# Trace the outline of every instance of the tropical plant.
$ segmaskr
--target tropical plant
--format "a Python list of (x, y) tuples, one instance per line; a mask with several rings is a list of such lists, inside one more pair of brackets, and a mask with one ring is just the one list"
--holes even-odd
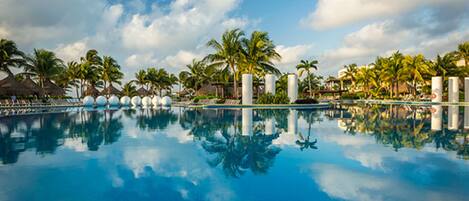
[(290, 101), (286, 93), (282, 92), (279, 92), (274, 95), (270, 93), (267, 93), (260, 95), (257, 101), (257, 104), (288, 104)]
[(207, 46), (211, 47), (217, 52), (207, 55), (204, 60), (208, 61), (210, 66), (212, 66), (230, 69), (233, 73), (233, 83), (234, 95), (237, 99), (238, 94), (237, 87), (237, 82), (238, 78), (237, 67), (239, 65), (241, 54), (241, 44), (240, 42), (244, 34), (244, 32), (239, 29), (234, 29), (225, 31), (220, 42), (214, 39), (210, 40), (207, 44)]
[(458, 45), (458, 49), (455, 52), (455, 56), (459, 59), (463, 59), (466, 69), (469, 67), (468, 65), (469, 61), (469, 41), (462, 43)]
[(93, 49), (87, 51), (85, 56), (80, 58), (81, 64), (81, 68), (79, 76), (81, 81), (80, 80), (81, 89), (82, 95), (83, 93), (83, 85), (87, 85), (92, 88), (101, 84), (100, 76), (102, 71), (102, 60), (99, 56), (97, 51)]
[(413, 95), (415, 99), (417, 96), (417, 84), (425, 84), (425, 78), (424, 80), (425, 75), (432, 75), (433, 73), (428, 62), (423, 55), (419, 54), (415, 56), (406, 55), (403, 60), (405, 76), (406, 76), (412, 80), (413, 91)]
[[(316, 60), (309, 61), (307, 60), (302, 60), (301, 59), (300, 64), (297, 65), (296, 68), (298, 70), (300, 78), (306, 71), (308, 77), (310, 77), (312, 73), (312, 69), (316, 70), (319, 68), (317, 67), (318, 61)], [(313, 95), (311, 83), (311, 79), (308, 80), (308, 86), (310, 98)]]
[(280, 60), (281, 58), (280, 54), (275, 50), (275, 46), (272, 41), (269, 37), (267, 32), (254, 31), (249, 38), (241, 38), (241, 55), (239, 65), (239, 73), (247, 73), (259, 76), (260, 77), (268, 73), (272, 73), (280, 76), (280, 71), (273, 65), (273, 60)]
[(122, 79), (124, 75), (123, 74), (120, 70), (120, 66), (118, 64), (116, 60), (109, 56), (104, 56), (103, 58), (103, 62), (101, 74), (101, 78), (104, 82), (104, 87), (107, 87), (108, 82), (110, 87), (111, 85), (112, 87), (112, 83), (116, 83), (121, 84), (120, 80)]
[(147, 75), (146, 71), (144, 70), (140, 70), (136, 73), (135, 74), (135, 79), (132, 81), (134, 82), (141, 87), (143, 87), (147, 85), (148, 84)]
[(356, 79), (356, 75), (358, 68), (357, 69), (357, 64), (348, 64), (350, 65), (346, 65), (343, 67), (347, 69), (346, 70), (344, 74), (344, 76), (342, 76), (342, 79), (347, 79), (351, 80), (351, 87), (352, 91), (354, 90), (355, 86)]
[(137, 95), (136, 87), (134, 86), (132, 82), (127, 82), (129, 83), (124, 84), (122, 88), (122, 93), (125, 97), (126, 96), (132, 97)]
[(53, 52), (42, 49), (34, 49), (33, 55), (26, 58), (26, 63), (24, 64), (25, 68), (25, 73), (36, 77), (39, 82), (39, 86), (44, 90), (44, 83), (47, 79), (52, 80), (58, 77), (60, 73), (64, 72), (64, 65), (61, 59), (57, 58)]
[(11, 72), (10, 67), (12, 67), (16, 68), (20, 67), (24, 64), (24, 60), (25, 54), (17, 48), (16, 43), (10, 40), (4, 39), (0, 39), (0, 72), (4, 72), (11, 76), (13, 75), (12, 70)]
[(180, 72), (179, 76), (181, 79), (185, 88), (189, 88), (194, 90), (196, 91), (200, 89), (204, 84), (208, 84), (213, 77), (212, 76), (215, 71), (215, 67), (213, 66), (207, 66), (205, 62), (203, 61), (196, 60), (194, 59), (191, 64), (187, 64), (188, 71), (184, 71)]

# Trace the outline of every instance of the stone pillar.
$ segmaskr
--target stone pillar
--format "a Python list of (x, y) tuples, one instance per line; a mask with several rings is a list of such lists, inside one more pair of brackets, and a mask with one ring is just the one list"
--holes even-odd
[(442, 129), (442, 106), (440, 105), (433, 105), (431, 108), (431, 130), (436, 131), (441, 131)]
[(253, 132), (253, 113), (252, 109), (248, 108), (243, 108), (242, 111), (242, 135), (251, 135)]
[(252, 74), (243, 74), (242, 77), (242, 104), (244, 105), (248, 105), (252, 104), (253, 91), (253, 87), (252, 82), (253, 81)]
[(442, 77), (432, 77), (432, 84), (431, 101), (434, 102), (442, 102), (442, 93), (443, 89), (442, 84)]
[(464, 80), (464, 85), (465, 89), (464, 94), (465, 92), (465, 99), (464, 101), (469, 103), (469, 77), (466, 77)]
[(459, 106), (448, 106), (448, 130), (458, 130), (459, 114)]
[(469, 129), (469, 106), (464, 106), (464, 129)]
[(296, 74), (289, 74), (288, 77), (288, 96), (290, 100), (290, 103), (294, 103), (297, 99), (298, 93), (298, 79)]
[(271, 135), (275, 133), (275, 120), (274, 118), (270, 118), (265, 120), (265, 134), (267, 135)]
[(291, 110), (289, 111), (288, 122), (288, 126), (287, 131), (288, 129), (288, 134), (296, 134), (298, 129), (298, 121), (297, 110)]
[(448, 80), (448, 102), (455, 103), (455, 102), (459, 102), (459, 78), (457, 77), (449, 77)]
[(270, 93), (274, 95), (276, 91), (275, 85), (276, 81), (275, 75), (271, 74), (266, 74), (265, 77), (265, 93)]

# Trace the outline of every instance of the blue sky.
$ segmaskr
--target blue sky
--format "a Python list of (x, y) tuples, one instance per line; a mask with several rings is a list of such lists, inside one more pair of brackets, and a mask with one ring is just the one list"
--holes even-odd
[(69, 0), (0, 0), (0, 38), (6, 38), (16, 41), (19, 47), (30, 54), (34, 48), (43, 48), (55, 51), (64, 61), (78, 60), (88, 49), (97, 49), (101, 55), (111, 55), (118, 60), (126, 74), (125, 80), (132, 79), (134, 72), (142, 68), (153, 67), (165, 68), (174, 73), (181, 71), (193, 58), (200, 58), (212, 51), (204, 45), (211, 38), (219, 38), (226, 29), (238, 27), (243, 29), (248, 34), (254, 30), (268, 31), (283, 59), (275, 63), (284, 72), (293, 72), (295, 66), (300, 59), (316, 59), (320, 62), (318, 73), (322, 75), (336, 75), (338, 70), (346, 64), (355, 63), (361, 65), (371, 63), (376, 56), (389, 54), (397, 50), (410, 54), (422, 53), (429, 58), (454, 50), (459, 43), (469, 40), (469, 3), (464, 0), (398, 0), (392, 1), (382, 0), (242, 0)]

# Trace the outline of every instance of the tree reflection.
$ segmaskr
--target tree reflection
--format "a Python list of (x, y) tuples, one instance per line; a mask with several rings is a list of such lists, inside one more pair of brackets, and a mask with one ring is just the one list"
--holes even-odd
[(338, 118), (339, 122), (342, 122), (345, 127), (345, 133), (352, 135), (361, 134), (374, 136), (377, 142), (387, 145), (391, 145), (396, 152), (402, 148), (413, 148), (419, 150), (426, 146), (433, 144), (437, 149), (443, 149), (449, 151), (455, 151), (461, 158), (468, 159), (468, 155), (467, 151), (469, 130), (465, 129), (461, 129), (449, 130), (447, 125), (444, 129), (436, 131), (431, 130), (430, 121), (431, 112), (428, 107), (420, 106), (396, 105), (390, 105), (386, 106), (380, 105), (362, 105), (358, 106), (351, 106), (347, 108), (349, 114), (347, 118)]

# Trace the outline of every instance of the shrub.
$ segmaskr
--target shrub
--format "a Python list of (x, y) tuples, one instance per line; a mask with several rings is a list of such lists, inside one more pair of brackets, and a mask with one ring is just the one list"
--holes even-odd
[(206, 99), (213, 99), (218, 97), (209, 95), (207, 96), (197, 96), (193, 98), (193, 101), (196, 103), (200, 102), (199, 101), (199, 100)]
[(316, 104), (319, 102), (315, 99), (309, 98), (305, 99), (299, 99), (295, 101), (295, 104)]
[(282, 92), (281, 92), (274, 95), (270, 93), (263, 94), (260, 96), (259, 97), (257, 101), (257, 104), (287, 104), (289, 103), (289, 99), (286, 93)]
[(346, 93), (347, 94), (342, 94), (341, 99), (351, 99), (353, 100), (361, 98), (356, 94)]

